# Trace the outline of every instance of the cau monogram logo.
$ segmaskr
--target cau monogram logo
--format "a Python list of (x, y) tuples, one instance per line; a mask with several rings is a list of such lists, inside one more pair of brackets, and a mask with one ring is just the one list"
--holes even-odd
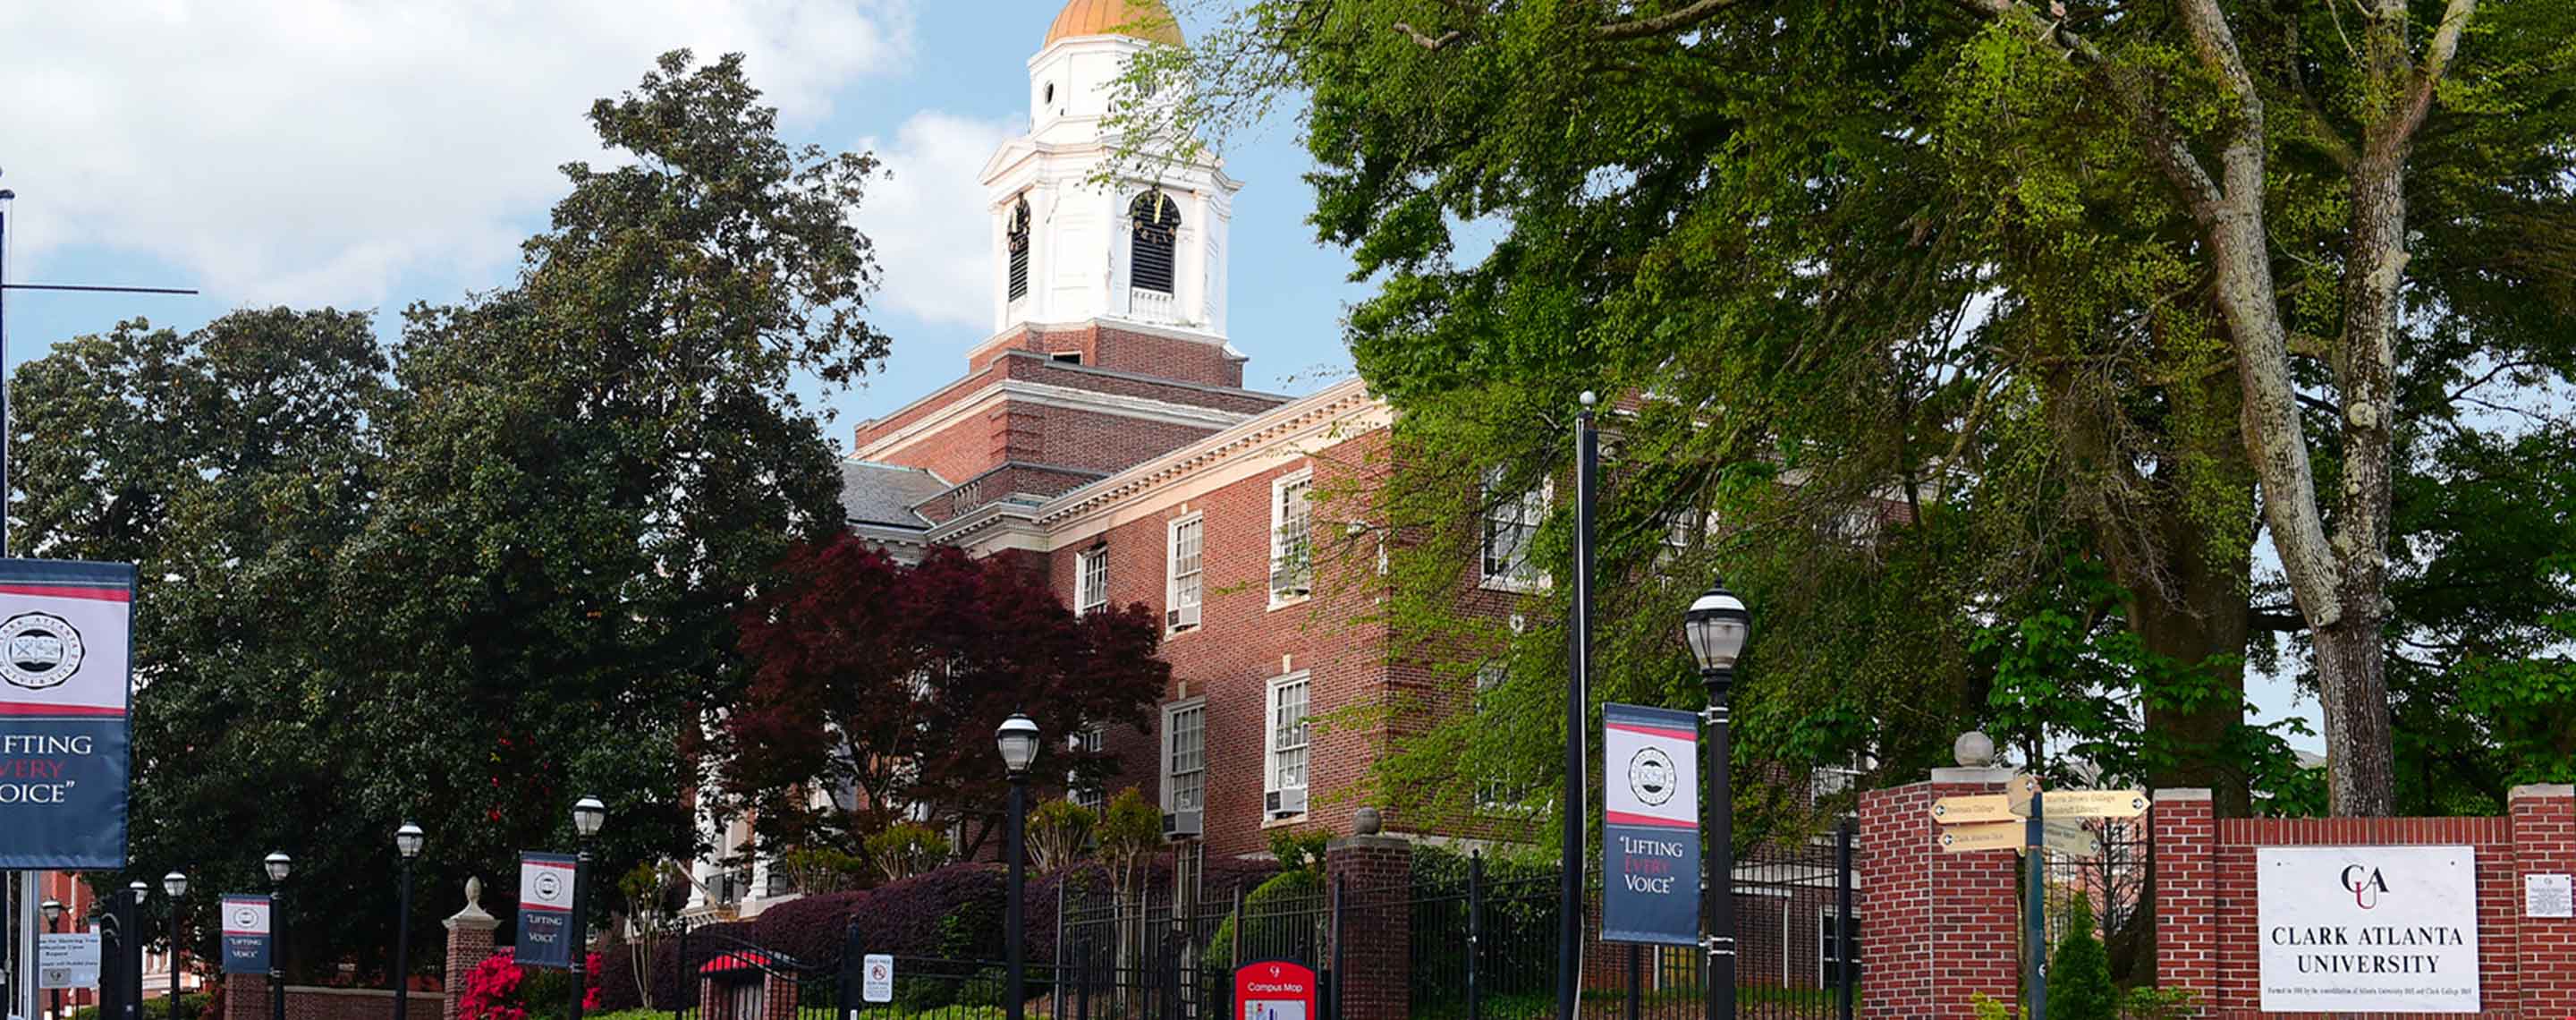
[(13, 685), (29, 689), (44, 689), (61, 685), (77, 672), (83, 658), (83, 647), (79, 633), (68, 621), (47, 613), (29, 612), (17, 615), (0, 624), (0, 678)]
[(2341, 873), (2341, 884), (2353, 894), (2357, 907), (2365, 910), (2374, 909), (2380, 899), (2388, 893), (2389, 888), (2380, 870), (2359, 864), (2346, 866)]

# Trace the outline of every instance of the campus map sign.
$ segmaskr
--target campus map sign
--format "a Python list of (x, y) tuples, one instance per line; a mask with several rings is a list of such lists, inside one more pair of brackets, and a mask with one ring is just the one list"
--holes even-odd
[(132, 565), (0, 558), (0, 811), (7, 811), (11, 824), (0, 827), (0, 869), (116, 870), (125, 867), (129, 754), (130, 624), (137, 572)]
[(1317, 1016), (1317, 980), (1313, 970), (1295, 961), (1278, 959), (1248, 961), (1237, 968), (1234, 975), (1235, 1015), (1240, 1020), (1314, 1020)]
[(2257, 853), (2261, 1007), (2264, 1012), (2386, 1012), (2477, 1013), (2480, 1005), (2474, 848), (2466, 846), (2385, 846), (2377, 847), (2262, 847)]
[(1700, 847), (1696, 717), (1690, 712), (1613, 703), (1604, 705), (1605, 783), (1603, 941), (1695, 946), (1699, 940)]

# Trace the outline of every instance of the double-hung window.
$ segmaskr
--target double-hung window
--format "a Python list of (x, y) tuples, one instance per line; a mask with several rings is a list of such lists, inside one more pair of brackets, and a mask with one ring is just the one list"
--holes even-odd
[(1521, 492), (1505, 492), (1506, 471), (1498, 467), (1487, 470), (1480, 495), (1483, 507), (1482, 522), (1481, 574), (1484, 587), (1518, 591), (1535, 591), (1545, 582), (1532, 557), (1534, 538), (1547, 510), (1548, 497), (1544, 486)]
[(1075, 566), (1076, 584), (1076, 613), (1083, 614), (1104, 608), (1108, 605), (1107, 582), (1108, 563), (1106, 547), (1097, 547), (1077, 553)]
[(1203, 804), (1205, 776), (1205, 705), (1201, 700), (1166, 707), (1164, 733), (1164, 798), (1166, 811), (1176, 814), (1199, 812)]
[(1313, 575), (1311, 486), (1312, 470), (1303, 470), (1273, 481), (1271, 501), (1271, 546), (1270, 605), (1273, 609), (1311, 595)]
[(1172, 521), (1168, 531), (1167, 632), (1176, 633), (1195, 629), (1200, 625), (1203, 590), (1203, 548), (1204, 520), (1201, 515), (1194, 514)]
[[(1066, 777), (1068, 798), (1076, 804), (1096, 812), (1102, 809), (1105, 803), (1104, 791), (1096, 780), (1086, 779), (1076, 770), (1068, 770)], [(1097, 724), (1077, 730), (1068, 740), (1069, 749), (1080, 755), (1095, 756), (1105, 748), (1105, 728)]]
[(1265, 790), (1266, 816), (1273, 818), (1290, 817), (1305, 813), (1309, 779), (1309, 675), (1302, 672), (1274, 679), (1268, 684)]

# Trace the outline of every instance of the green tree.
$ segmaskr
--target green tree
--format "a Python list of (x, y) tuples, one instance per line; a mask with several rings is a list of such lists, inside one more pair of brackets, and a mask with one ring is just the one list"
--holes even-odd
[[(1135, 75), (1195, 73), (1198, 99), (1130, 103), (1125, 123), (1158, 136), (1235, 126), (1278, 94), (1306, 94), (1320, 236), (1348, 248), (1380, 289), (1349, 316), (1360, 371), (1399, 407), (1397, 494), (1383, 514), (1400, 547), (1436, 551), (1388, 608), (1427, 659), (1498, 655), (1512, 666), (1496, 726), (1543, 748), (1562, 634), (1541, 617), (1513, 639), (1492, 610), (1451, 613), (1475, 529), (1442, 525), (1497, 467), (1507, 495), (1562, 472), (1574, 391), (1620, 394), (1618, 455), (1604, 509), (1605, 695), (1692, 700), (1669, 622), (1718, 564), (1761, 614), (1741, 693), (1746, 752), (1794, 762), (1867, 751), (1907, 774), (1992, 702), (1993, 664), (1970, 651), (1971, 636), (2048, 589), (2070, 559), (2097, 565), (2115, 595), (2062, 609), (2071, 622), (2127, 631), (2138, 653), (2114, 676), (2129, 728), (2169, 738), (2142, 780), (2216, 787), (2231, 811), (2248, 810), (2248, 777), (2279, 765), (2246, 757), (2242, 669), (2271, 648), (2254, 627), (2289, 630), (2325, 701), (2336, 812), (2382, 814), (2394, 807), (2385, 656), (2416, 624), (2382, 603), (2420, 561), (2394, 560), (2402, 479), (2439, 476), (2428, 449), (2448, 433), (2515, 431), (2466, 412), (2566, 380), (2576, 289), (2534, 254), (2569, 245), (2570, 12), (2561, 5), (2370, 2), (2346, 19), (2325, 3), (2137, 5), (1973, 0), (1893, 7), (1730, 0), (1604, 6), (1548, 0), (1460, 6), (1417, 0), (1257, 0), (1185, 53), (1150, 59)], [(1383, 784), (1400, 797), (1445, 761), (1473, 764), (1471, 733), (1432, 734), (1419, 770)], [(2266, 532), (2285, 572), (2257, 575), (2253, 551)], [(1561, 512), (1539, 538), (1541, 557), (1562, 564)]]
[(389, 351), (357, 313), (238, 312), (184, 337), (133, 322), (106, 336), (77, 338), (17, 372), (13, 480), (28, 551), (142, 563), (133, 847), (138, 878), (180, 868), (205, 891), (263, 888), (258, 860), (273, 848), (298, 859), (288, 901), (289, 960), (316, 967), (352, 954), (370, 966), (390, 940), (381, 903), (394, 825), (413, 818), (430, 834), (420, 883), (447, 896), (470, 874), (508, 889), (516, 850), (571, 847), (570, 801), (588, 792), (609, 802), (601, 873), (696, 850), (681, 792), (700, 713), (720, 709), (741, 682), (731, 620), (791, 544), (838, 527), (832, 454), (789, 384), (798, 371), (844, 379), (883, 355), (885, 340), (859, 317), (876, 272), (868, 244), (847, 223), (874, 165), (867, 157), (785, 146), (734, 56), (701, 67), (675, 52), (633, 92), (590, 111), (603, 142), (627, 157), (614, 169), (566, 166), (571, 188), (510, 286), (454, 307), (414, 307)]
[(2115, 1020), (2119, 999), (2113, 985), (2104, 945), (2093, 929), (2095, 915), (2089, 897), (2078, 892), (2065, 915), (2065, 929), (2052, 956), (2049, 986), (2048, 1015), (2067, 1020)]

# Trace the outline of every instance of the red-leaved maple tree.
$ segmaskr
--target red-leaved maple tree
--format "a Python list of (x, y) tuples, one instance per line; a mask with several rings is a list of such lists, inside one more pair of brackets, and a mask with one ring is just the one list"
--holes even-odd
[[(908, 567), (851, 535), (796, 550), (787, 569), (792, 582), (748, 607), (740, 617), (740, 643), (753, 671), (746, 694), (726, 718), (716, 750), (725, 793), (740, 807), (756, 808), (756, 829), (775, 846), (850, 846), (919, 805), (936, 818), (964, 821), (969, 854), (992, 832), (1007, 791), (992, 732), (1014, 710), (1031, 716), (1046, 737), (1035, 771), (1042, 786), (1073, 772), (1087, 782), (1106, 782), (1115, 764), (1102, 752), (1070, 750), (1064, 738), (1090, 726), (1141, 725), (1166, 686), (1171, 667), (1156, 657), (1161, 629), (1151, 610), (1139, 603), (1076, 615), (1059, 602), (1034, 564), (1015, 553), (980, 559), (943, 547)], [(825, 806), (811, 791), (837, 791)]]

